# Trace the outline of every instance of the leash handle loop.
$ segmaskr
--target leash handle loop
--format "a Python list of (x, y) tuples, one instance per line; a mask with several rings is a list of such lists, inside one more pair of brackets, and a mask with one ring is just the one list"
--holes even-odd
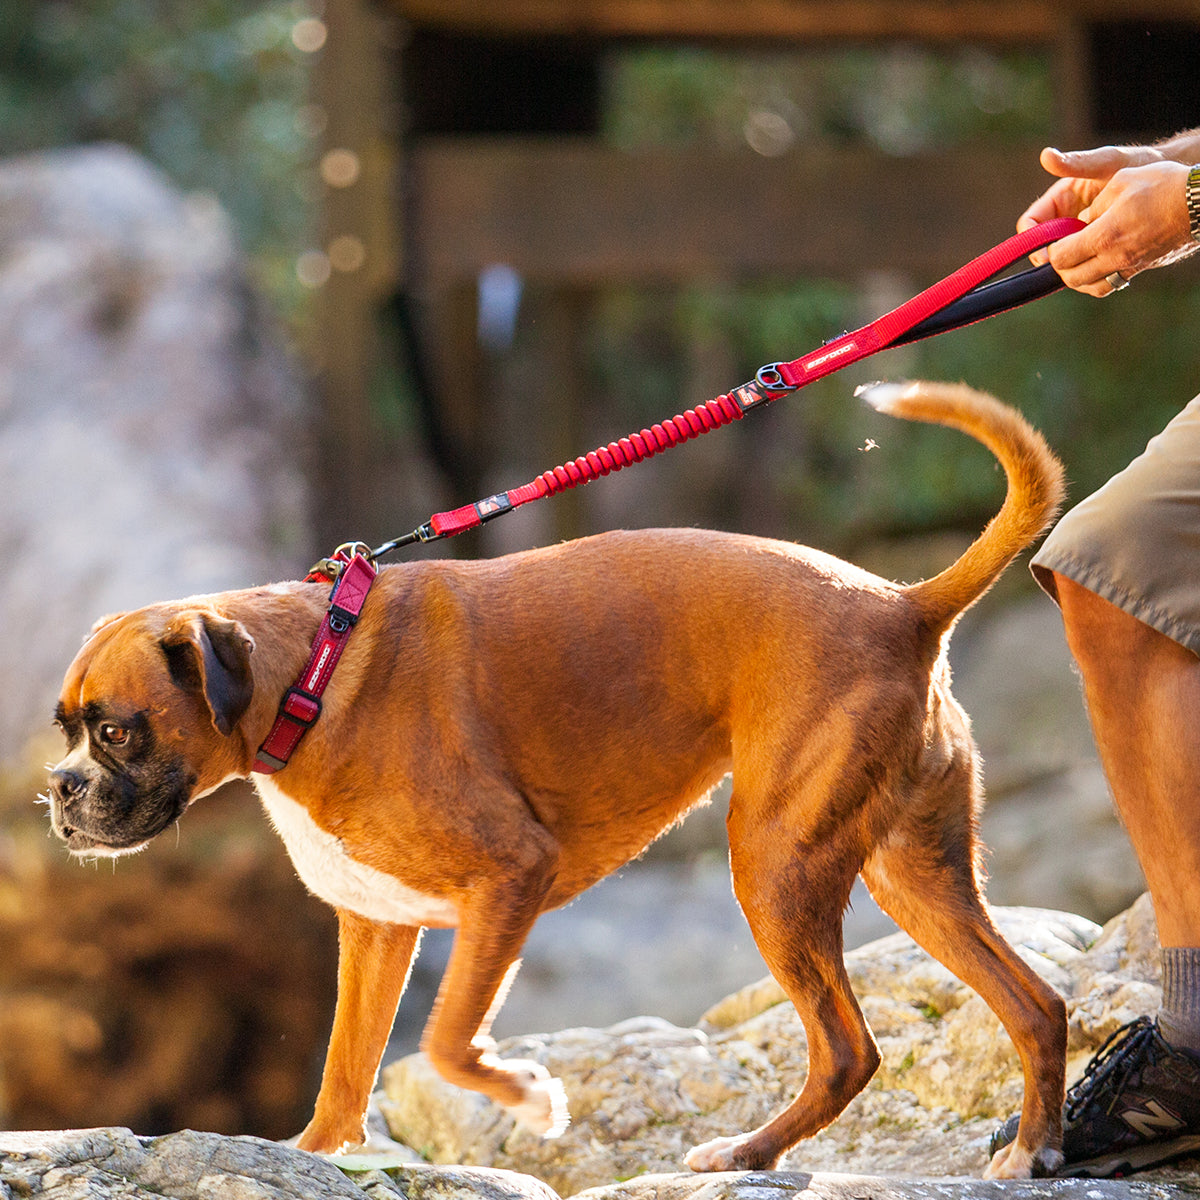
[[(916, 339), (908, 336), (928, 319), (947, 311), (1005, 268), (1032, 252), (1084, 227), (1084, 223), (1073, 218), (1057, 218), (1039, 224), (1009, 238), (866, 326), (837, 338), (791, 362), (776, 364), (782, 379), (793, 387), (798, 388), (886, 348)], [(929, 336), (1011, 308), (1022, 301), (1014, 299), (1000, 307), (983, 305), (975, 315), (962, 317), (920, 336)], [(1028, 294), (1029, 299), (1045, 291)], [(996, 299), (994, 293), (984, 299)]]
[(1032, 300), (1051, 294), (1065, 286), (1051, 265), (1045, 264), (1021, 272), (1017, 275), (978, 286), (941, 310), (924, 319), (889, 344), (893, 347), (908, 344), (977, 322), (988, 317), (1016, 308)]

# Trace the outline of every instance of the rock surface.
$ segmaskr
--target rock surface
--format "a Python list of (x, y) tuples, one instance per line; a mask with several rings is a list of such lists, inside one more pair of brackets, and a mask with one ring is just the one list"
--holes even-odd
[[(156, 1138), (138, 1138), (125, 1128), (102, 1128), (58, 1133), (0, 1134), (0, 1196), (5, 1200), (81, 1200), (104, 1197), (126, 1200), (365, 1200), (558, 1200), (554, 1192), (534, 1177), (504, 1170), (458, 1166), (405, 1165), (342, 1171), (330, 1161), (274, 1143), (186, 1131)], [(580, 1193), (589, 1200), (934, 1200), (1187, 1200), (1200, 1194), (1200, 1180), (1189, 1177), (1119, 1181), (1044, 1180), (998, 1183), (971, 1178), (911, 1179), (837, 1173), (773, 1172), (649, 1175)]]

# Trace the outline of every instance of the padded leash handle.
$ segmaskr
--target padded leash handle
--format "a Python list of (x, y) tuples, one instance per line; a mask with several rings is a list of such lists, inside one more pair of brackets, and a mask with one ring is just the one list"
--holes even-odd
[(1048, 263), (1007, 278), (978, 286), (959, 299), (923, 320), (890, 343), (892, 347), (905, 345), (968, 325), (1023, 305), (1028, 302), (1049, 295), (1065, 286), (1062, 280)]
[(521, 505), (584, 484), (655, 455), (668, 448), (741, 418), (745, 413), (887, 348), (908, 344), (979, 321), (1059, 290), (1064, 284), (1048, 264), (993, 282), (988, 282), (1023, 257), (1084, 227), (1083, 221), (1060, 217), (1034, 226), (1007, 239), (895, 309), (858, 330), (840, 335), (796, 360), (769, 364), (759, 369), (754, 380), (697, 407), (547, 471), (526, 484), (451, 511), (434, 514), (425, 525), (372, 551), (373, 559), (405, 545), (436, 540), (472, 529)]
[[(930, 332), (957, 328), (1013, 307), (1029, 280), (988, 292), (982, 285), (1026, 255), (1082, 228), (1084, 223), (1072, 218), (1058, 218), (1032, 227), (1007, 239), (908, 301), (860, 329), (833, 339), (817, 349), (788, 363), (774, 364), (782, 380), (794, 390), (884, 349), (931, 334), (918, 332), (923, 322), (934, 321), (940, 315), (948, 322)], [(1045, 276), (1039, 276), (1037, 283), (1044, 283)]]

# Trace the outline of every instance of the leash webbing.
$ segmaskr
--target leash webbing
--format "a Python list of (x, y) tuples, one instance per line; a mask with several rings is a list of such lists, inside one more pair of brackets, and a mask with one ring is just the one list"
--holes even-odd
[(418, 542), (429, 542), (464, 532), (524, 504), (593, 481), (744, 416), (748, 412), (878, 352), (966, 326), (1051, 293), (1065, 285), (1048, 264), (992, 283), (986, 282), (1024, 256), (1084, 227), (1083, 222), (1066, 217), (1040, 223), (1011, 237), (886, 314), (859, 329), (834, 338), (794, 361), (769, 364), (759, 369), (755, 379), (701, 405), (549, 470), (527, 483), (454, 510), (434, 514), (426, 524), (371, 551), (373, 560), (398, 548)]

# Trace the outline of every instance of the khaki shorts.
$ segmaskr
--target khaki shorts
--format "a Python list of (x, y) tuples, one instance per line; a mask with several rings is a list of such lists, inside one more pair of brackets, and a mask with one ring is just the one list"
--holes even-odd
[(1066, 513), (1034, 556), (1031, 566), (1037, 581), (1052, 596), (1056, 595), (1051, 570), (1064, 575), (1200, 655), (1200, 395), (1148, 443), (1145, 451), (1099, 490)]

